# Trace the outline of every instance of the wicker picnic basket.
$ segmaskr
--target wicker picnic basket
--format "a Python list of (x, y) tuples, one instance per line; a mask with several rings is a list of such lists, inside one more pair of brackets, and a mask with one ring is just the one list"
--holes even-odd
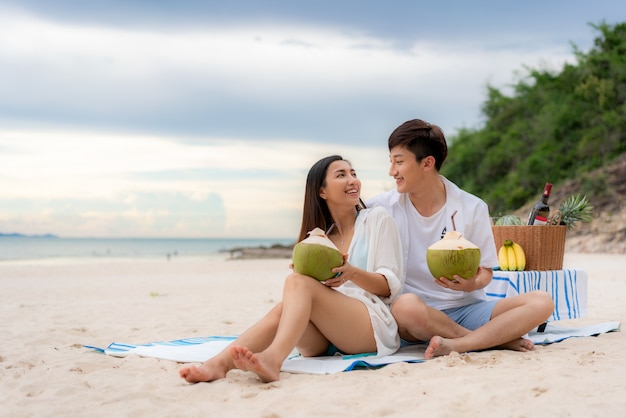
[(533, 226), (519, 226), (492, 226), (496, 246), (496, 250), (500, 248), (506, 239), (516, 242), (523, 248), (526, 256), (526, 265), (525, 270), (529, 271), (534, 270), (540, 271), (551, 270), (562, 270), (565, 246), (565, 240), (567, 227), (563, 225)]

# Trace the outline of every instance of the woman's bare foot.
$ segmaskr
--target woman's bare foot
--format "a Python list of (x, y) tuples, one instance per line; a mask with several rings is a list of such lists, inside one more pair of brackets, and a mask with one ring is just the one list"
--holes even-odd
[(450, 354), (451, 352), (456, 351), (454, 341), (453, 339), (446, 339), (439, 336), (433, 336), (430, 341), (428, 346), (425, 351), (424, 356), (425, 359), (432, 359), (432, 358)]
[(209, 361), (208, 361), (199, 366), (192, 365), (186, 366), (180, 369), (179, 372), (180, 377), (184, 379), (189, 383), (208, 382), (224, 378), (226, 377), (227, 369), (219, 365)]
[(262, 353), (256, 354), (250, 351), (248, 348), (240, 346), (230, 346), (228, 349), (235, 367), (242, 370), (254, 372), (258, 375), (262, 382), (266, 383), (279, 380), (280, 372), (280, 363), (278, 366), (271, 364), (274, 363), (264, 358)]
[(518, 338), (502, 345), (497, 348), (499, 348), (523, 352), (532, 351), (534, 348), (534, 344), (531, 340), (523, 338)]

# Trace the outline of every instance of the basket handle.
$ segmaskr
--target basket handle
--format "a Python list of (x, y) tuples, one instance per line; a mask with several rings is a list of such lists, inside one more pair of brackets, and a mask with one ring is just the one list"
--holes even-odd
[(547, 223), (548, 226), (555, 225), (559, 226), (562, 218), (562, 214), (561, 211), (557, 209), (554, 212), (550, 217), (548, 222)]

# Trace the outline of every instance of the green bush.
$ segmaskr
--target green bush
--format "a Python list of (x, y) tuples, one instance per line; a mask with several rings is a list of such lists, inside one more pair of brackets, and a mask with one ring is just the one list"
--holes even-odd
[[(492, 86), (487, 86), (487, 99), (480, 109), (487, 120), (481, 129), (462, 129), (450, 141), (449, 159), (442, 168), (442, 173), (463, 188), (485, 200), (493, 214), (503, 214), (514, 211), (529, 201), (537, 199), (546, 182), (557, 183), (583, 174), (608, 163), (626, 151), (626, 23), (611, 25), (601, 23), (591, 26), (600, 33), (589, 53), (583, 53), (573, 46), (578, 65), (565, 64), (560, 72), (547, 69), (526, 69), (526, 73), (512, 86), (513, 96), (508, 96)], [(598, 180), (587, 179), (584, 192), (589, 196), (603, 191), (597, 187)]]

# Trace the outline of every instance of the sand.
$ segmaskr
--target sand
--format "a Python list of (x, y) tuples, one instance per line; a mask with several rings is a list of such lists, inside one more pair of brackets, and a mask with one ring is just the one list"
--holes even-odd
[[(626, 333), (617, 331), (596, 337), (574, 338), (525, 353), (495, 350), (459, 355), (455, 353), (419, 364), (393, 364), (377, 370), (355, 371), (322, 376), (282, 373), (280, 381), (263, 385), (253, 374), (235, 370), (221, 381), (191, 385), (178, 378), (179, 363), (140, 357), (115, 358), (84, 348), (83, 344), (104, 347), (113, 341), (137, 343), (212, 335), (233, 335), (241, 332), (280, 299), (282, 280), (288, 271), (288, 259), (226, 260), (219, 258), (176, 258), (168, 260), (69, 260), (0, 263), (0, 417), (172, 417), (219, 416), (280, 417), (319, 416), (538, 417), (542, 416), (621, 417), (626, 409)], [(589, 316), (585, 319), (571, 320), (568, 325), (611, 321), (626, 322), (626, 255), (591, 254), (566, 254), (565, 266), (584, 268), (588, 273)]]

